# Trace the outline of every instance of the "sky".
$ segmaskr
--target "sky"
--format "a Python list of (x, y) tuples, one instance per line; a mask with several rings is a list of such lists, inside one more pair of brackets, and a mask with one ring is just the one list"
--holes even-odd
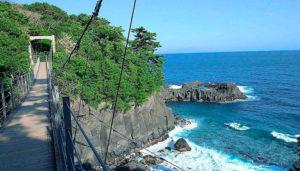
[[(143, 26), (152, 32), (157, 32), (157, 41), (160, 41), (162, 46), (159, 51), (161, 53), (182, 53), (205, 52), (252, 51), (285, 50), (300, 50), (300, 0), (137, 0), (136, 12), (133, 23), (133, 27)], [(100, 12), (100, 16), (109, 20), (113, 26), (122, 26), (127, 32), (133, 0), (104, 0), (103, 5)], [(13, 2), (25, 4), (36, 2), (47, 2), (61, 8), (71, 14), (78, 14), (82, 13), (91, 14), (93, 10), (97, 0), (12, 0)]]

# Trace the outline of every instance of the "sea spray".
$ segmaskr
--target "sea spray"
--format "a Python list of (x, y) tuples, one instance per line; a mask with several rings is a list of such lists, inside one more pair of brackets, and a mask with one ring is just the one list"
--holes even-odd
[(254, 89), (248, 86), (237, 86), (240, 90), (241, 92), (246, 94), (250, 94), (254, 92)]
[(252, 95), (254, 94), (254, 89), (252, 87), (246, 86), (237, 86), (241, 92), (245, 94), (247, 97), (247, 99), (245, 100), (235, 100), (238, 101), (249, 101), (258, 100), (257, 96)]
[[(198, 123), (193, 120), (189, 120), (189, 124), (182, 126), (177, 125), (173, 130), (169, 132), (169, 138), (165, 140), (147, 148), (147, 150), (141, 150), (142, 155), (153, 155), (149, 151), (153, 152), (157, 155), (175, 164), (181, 168), (185, 170), (200, 171), (221, 170), (225, 170), (229, 171), (234, 170), (240, 171), (249, 170), (272, 170), (271, 168), (263, 166), (256, 165), (252, 163), (243, 161), (237, 158), (209, 148), (204, 146), (200, 146), (186, 139), (192, 150), (187, 152), (179, 152), (173, 149), (173, 143), (180, 138), (179, 134), (186, 131), (190, 131), (198, 127)], [(165, 162), (161, 164), (150, 166), (153, 170), (161, 171), (170, 170), (179, 170), (179, 169)], [(170, 147), (172, 151), (164, 149), (166, 147)]]
[(181, 89), (182, 87), (182, 85), (169, 85), (169, 89), (178, 90), (176, 89)]
[(297, 143), (297, 138), (300, 137), (300, 134), (296, 135), (285, 134), (274, 131), (273, 132), (272, 130), (271, 135), (276, 138), (284, 141), (289, 143), (294, 142), (292, 143)]
[(241, 123), (232, 122), (230, 123), (224, 123), (224, 125), (230, 128), (240, 131), (245, 131), (250, 129), (251, 128), (244, 125), (239, 124)]

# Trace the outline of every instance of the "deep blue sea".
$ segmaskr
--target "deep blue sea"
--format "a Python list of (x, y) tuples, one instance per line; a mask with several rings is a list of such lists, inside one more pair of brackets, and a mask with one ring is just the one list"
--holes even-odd
[[(297, 158), (296, 151), (296, 138), (300, 133), (300, 51), (271, 51), (269, 52), (245, 52), (211, 53), (173, 54), (166, 54), (164, 67), (166, 84), (173, 85), (180, 85), (183, 83), (198, 80), (202, 82), (233, 82), (240, 86), (240, 89), (246, 93), (249, 99), (245, 101), (239, 101), (232, 103), (221, 104), (215, 103), (183, 102), (185, 103), (168, 103), (168, 106), (176, 113), (183, 117), (192, 121), (195, 126), (193, 128), (179, 131), (176, 132), (176, 137), (182, 137), (187, 139), (192, 145), (193, 151), (183, 155), (171, 156), (171, 154), (160, 154), (163, 156), (190, 170), (278, 170), (290, 168)], [(248, 129), (237, 130), (243, 126)], [(232, 127), (225, 126), (230, 123)], [(181, 163), (184, 159), (185, 164)], [(235, 125), (240, 124), (240, 127)]]

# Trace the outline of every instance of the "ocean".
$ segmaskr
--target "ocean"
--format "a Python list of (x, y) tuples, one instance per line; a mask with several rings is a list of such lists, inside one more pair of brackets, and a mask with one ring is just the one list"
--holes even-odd
[[(174, 163), (185, 170), (193, 170), (197, 171), (204, 170), (287, 170), (298, 158), (296, 154), (297, 144), (296, 139), (300, 134), (300, 51), (268, 51), (264, 52), (243, 52), (209, 53), (171, 54), (164, 55), (165, 59), (165, 64), (164, 68), (166, 85), (180, 85), (184, 83), (198, 80), (201, 82), (232, 82), (237, 84), (241, 90), (248, 96), (248, 100), (242, 100), (229, 103), (206, 103), (192, 102), (168, 103), (167, 105), (176, 113), (182, 117), (191, 121), (193, 123), (185, 128), (176, 127), (170, 134), (170, 138), (165, 141), (150, 147), (148, 149)], [(157, 152), (170, 144), (171, 140), (175, 140), (181, 137), (185, 138), (192, 147), (192, 151), (183, 153), (169, 152)], [(156, 170), (179, 170), (175, 167), (165, 163), (152, 167)]]

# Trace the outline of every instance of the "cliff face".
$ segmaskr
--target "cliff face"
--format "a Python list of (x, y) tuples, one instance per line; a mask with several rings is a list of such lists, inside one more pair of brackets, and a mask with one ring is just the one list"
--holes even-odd
[[(113, 131), (108, 156), (110, 163), (115, 165), (120, 163), (121, 160), (127, 155), (131, 153), (133, 149), (136, 149), (146, 145), (166, 135), (167, 131), (174, 128), (175, 120), (174, 116), (171, 111), (166, 105), (160, 93), (155, 93), (142, 105), (134, 108), (124, 113), (117, 113), (114, 122), (114, 129), (126, 136), (129, 139), (133, 140), (134, 142), (125, 139), (120, 135)], [(104, 157), (105, 152), (108, 139), (109, 127), (112, 115), (112, 111), (107, 109), (93, 110), (88, 108), (87, 105), (82, 104), (76, 106), (76, 102), (74, 105), (75, 111), (78, 111), (80, 106), (81, 113), (86, 115), (78, 117), (84, 129), (96, 147), (98, 151), (100, 151), (102, 156)], [(85, 162), (95, 165), (97, 164), (93, 157), (92, 151), (83, 144), (86, 144), (79, 132), (76, 136), (77, 146), (80, 150), (81, 156)]]
[(245, 99), (247, 98), (239, 89), (236, 84), (230, 83), (201, 83), (197, 81), (196, 82), (183, 84), (182, 86), (176, 89), (165, 88), (164, 93), (164, 97), (166, 101), (190, 101), (211, 102), (224, 102), (233, 101), (237, 99)]

